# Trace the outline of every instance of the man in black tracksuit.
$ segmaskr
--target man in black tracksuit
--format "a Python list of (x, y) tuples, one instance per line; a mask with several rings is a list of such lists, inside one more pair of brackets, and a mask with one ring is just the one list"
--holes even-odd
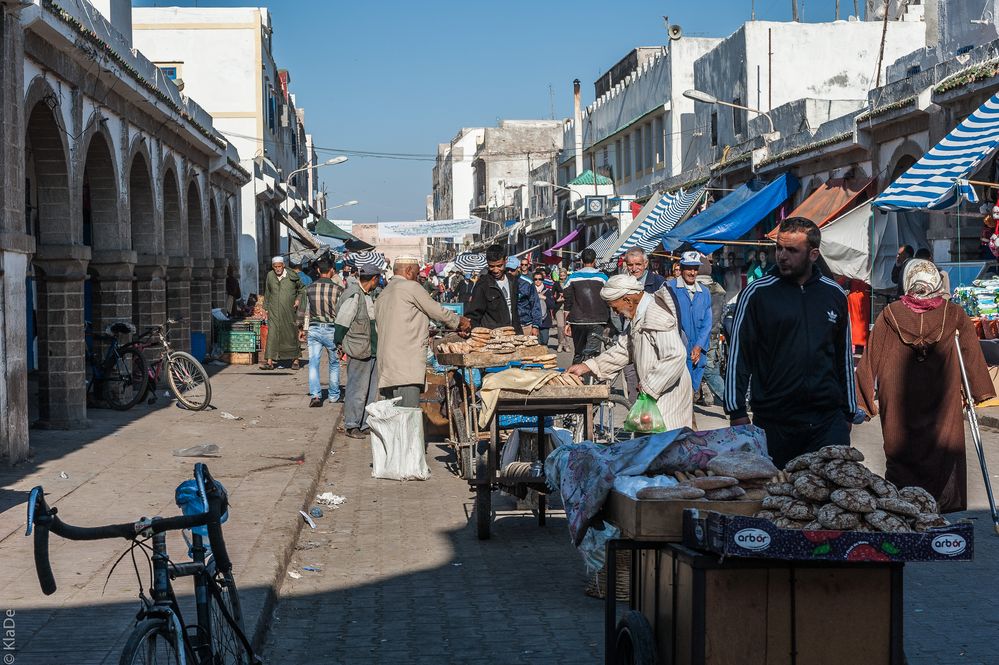
[(599, 353), (599, 345), (592, 336), (594, 333), (601, 334), (610, 321), (610, 310), (607, 304), (600, 296), (601, 289), (607, 284), (608, 276), (596, 268), (596, 255), (594, 250), (586, 248), (579, 254), (583, 267), (569, 275), (563, 286), (564, 304), (567, 320), (565, 334), (572, 338), (574, 346), (573, 364), (579, 364), (586, 358), (593, 357)]
[(789, 218), (782, 223), (777, 238), (777, 267), (745, 289), (738, 299), (725, 390), (725, 408), (733, 425), (748, 424), (746, 396), (749, 391), (754, 423), (766, 431), (769, 453), (780, 468), (797, 455), (829, 445), (849, 445), (851, 427), (857, 412), (850, 327), (845, 293), (834, 281), (822, 275), (814, 264), (819, 257), (820, 231), (811, 221), (801, 218)]

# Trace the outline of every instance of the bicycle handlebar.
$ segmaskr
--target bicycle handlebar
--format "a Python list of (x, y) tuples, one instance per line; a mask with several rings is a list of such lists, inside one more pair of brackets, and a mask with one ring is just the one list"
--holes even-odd
[(28, 500), (26, 537), (34, 534), (34, 556), (36, 572), (43, 593), (48, 596), (55, 592), (57, 587), (50, 563), (48, 549), (49, 531), (69, 540), (97, 540), (119, 538), (134, 540), (141, 535), (151, 535), (168, 531), (207, 526), (209, 537), (217, 568), (227, 573), (231, 566), (221, 531), (220, 520), (227, 507), (227, 497), (210, 475), (205, 465), (199, 462), (194, 469), (200, 487), (204, 488), (208, 501), (208, 511), (196, 515), (149, 519), (143, 518), (135, 522), (106, 525), (97, 527), (81, 527), (68, 524), (57, 518), (57, 507), (50, 508), (45, 501), (43, 488), (39, 485), (33, 488)]

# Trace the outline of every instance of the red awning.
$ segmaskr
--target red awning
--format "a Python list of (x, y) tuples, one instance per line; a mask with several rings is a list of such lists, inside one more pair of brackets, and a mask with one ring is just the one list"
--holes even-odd
[[(803, 217), (812, 221), (820, 227), (847, 212), (874, 195), (875, 180), (866, 178), (846, 178), (830, 179), (811, 194), (796, 208), (787, 217)], [(776, 228), (767, 234), (769, 238), (774, 238), (777, 232)]]

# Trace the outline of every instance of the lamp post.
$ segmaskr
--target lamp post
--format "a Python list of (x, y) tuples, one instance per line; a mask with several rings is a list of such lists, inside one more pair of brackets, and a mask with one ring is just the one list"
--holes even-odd
[(349, 201), (336, 205), (328, 207), (328, 210), (358, 205), (359, 201), (355, 200), (349, 200)]
[(548, 188), (559, 189), (567, 191), (570, 193), (570, 201), (573, 193), (583, 199), (583, 195), (569, 187), (555, 184), (547, 181), (540, 180), (534, 182), (533, 185), (536, 188)]
[(709, 104), (720, 105), (750, 111), (766, 117), (769, 122), (770, 128), (770, 135), (775, 138), (777, 134), (772, 117), (768, 113), (761, 110), (746, 106), (720, 100), (706, 92), (694, 89), (689, 89), (682, 93), (684, 97), (699, 102)]
[(318, 168), (326, 166), (330, 166), (343, 163), (349, 160), (343, 154), (316, 165), (307, 165), (293, 171), (287, 176), (286, 181), (290, 183), (292, 177), (301, 172), (314, 168)]

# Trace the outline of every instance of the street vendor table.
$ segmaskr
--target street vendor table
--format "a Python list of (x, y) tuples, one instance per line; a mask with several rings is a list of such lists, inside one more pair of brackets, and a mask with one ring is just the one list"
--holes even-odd
[(583, 419), (584, 436), (588, 439), (593, 439), (594, 408), (609, 399), (610, 387), (604, 384), (580, 386), (543, 386), (528, 394), (520, 392), (501, 390), (496, 408), (489, 422), (489, 435), (487, 440), (478, 439), (474, 455), (474, 477), (469, 479), (469, 484), (476, 492), (475, 504), (477, 535), (479, 539), (489, 539), (492, 518), (491, 493), (494, 485), (507, 486), (526, 486), (538, 492), (538, 515), (539, 525), (545, 524), (546, 496), (547, 490), (543, 476), (535, 478), (505, 475), (499, 465), (499, 416), (503, 414), (537, 417), (538, 443), (538, 460), (543, 461), (547, 456), (545, 429), (545, 417), (554, 415), (579, 414)]

